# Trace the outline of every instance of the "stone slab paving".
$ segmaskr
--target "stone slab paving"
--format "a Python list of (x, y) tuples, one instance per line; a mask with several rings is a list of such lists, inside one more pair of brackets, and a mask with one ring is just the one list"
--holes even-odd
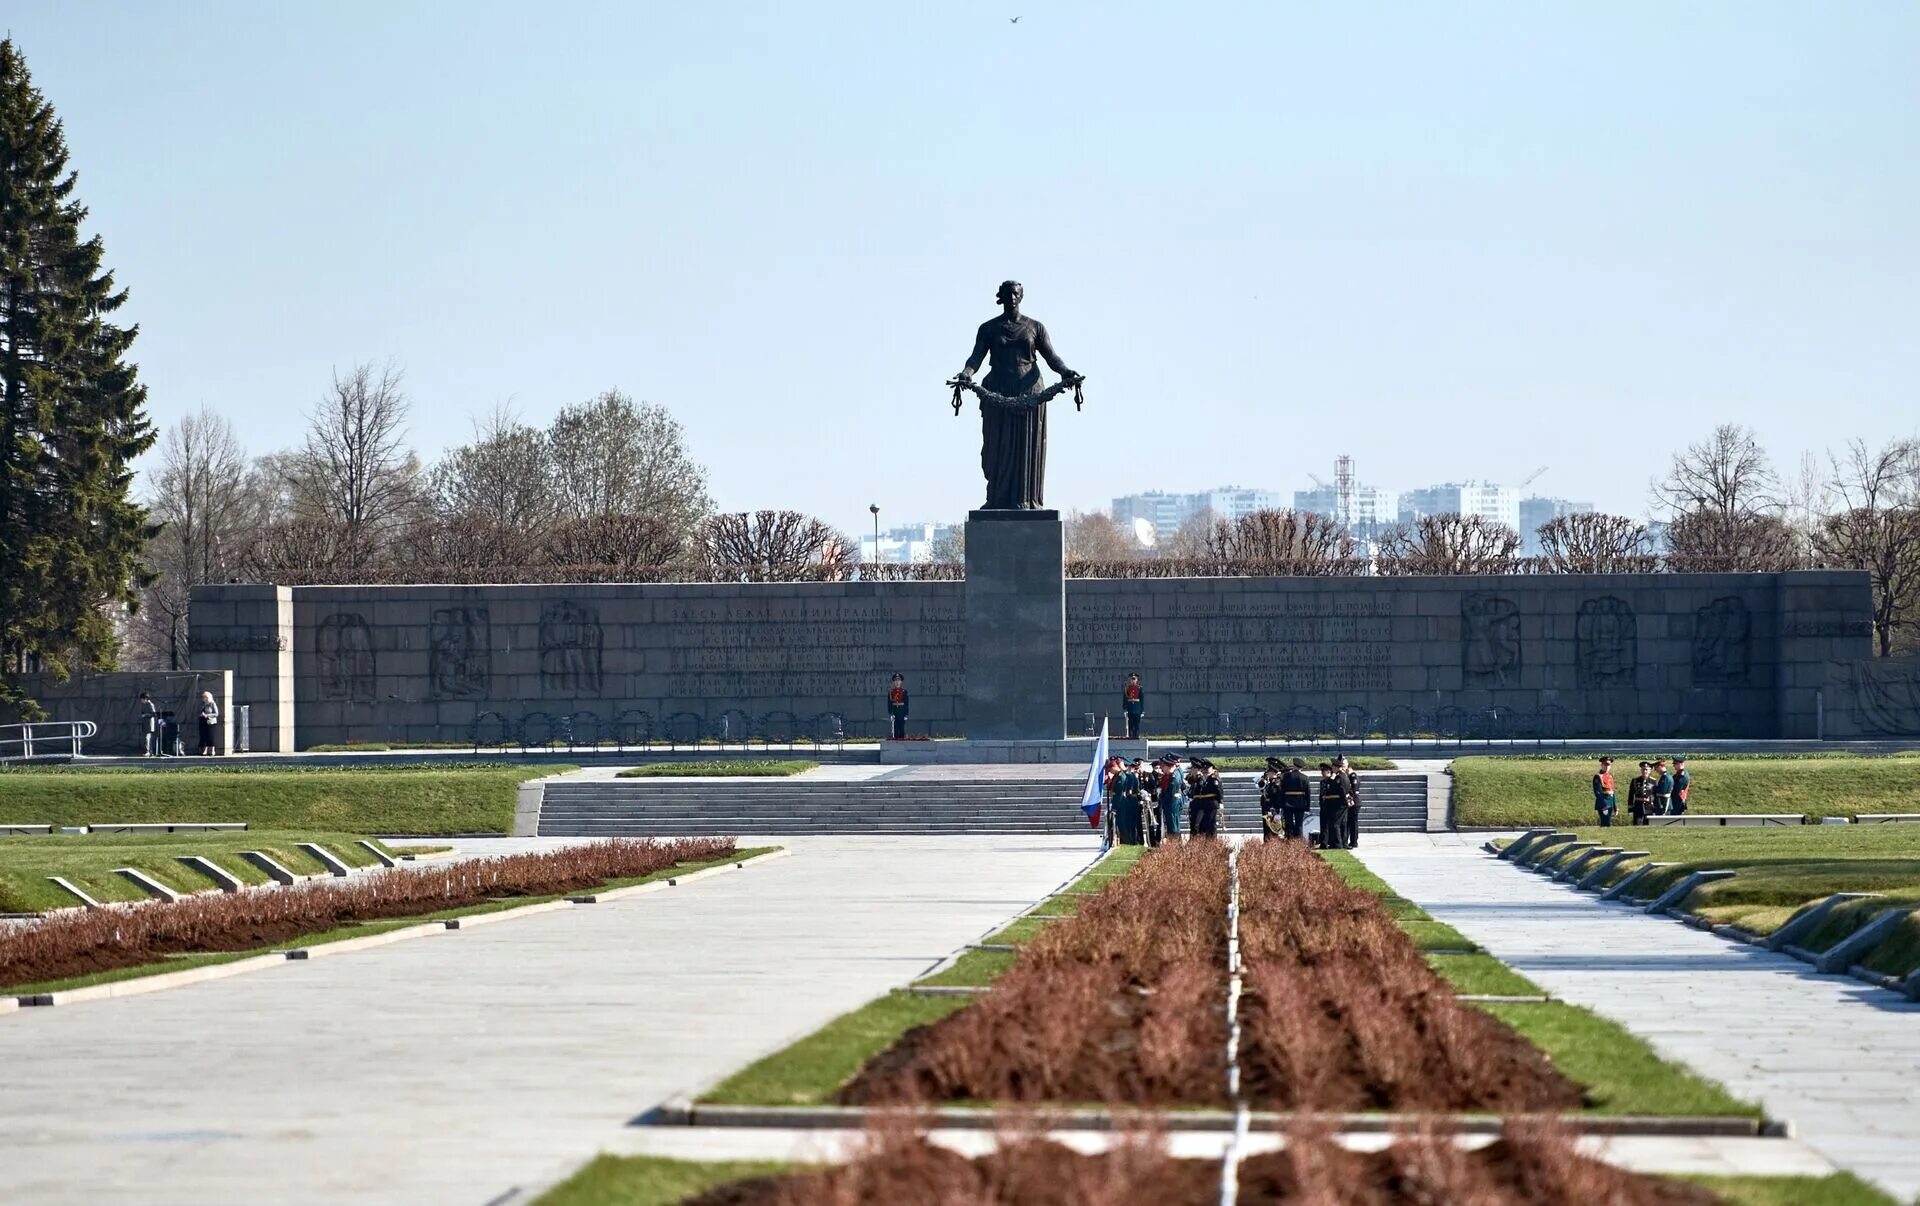
[[(9, 1203), (485, 1202), (614, 1142), (625, 1122), (678, 1092), (697, 1088), (915, 976), (1068, 880), (1095, 852), (1086, 838), (1008, 836), (996, 838), (784, 838), (794, 856), (654, 894), (556, 912), (134, 998), (17, 1011), (0, 1018), (0, 1155)], [(558, 844), (501, 840), (500, 852)], [(460, 840), (462, 854), (490, 853), (487, 842)]]
[(1804, 963), (1595, 898), (1496, 860), (1477, 849), (1485, 835), (1379, 835), (1355, 853), (1403, 895), (1489, 950), (1556, 996), (1589, 1007), (1630, 1028), (1658, 1048), (1793, 1124), (1796, 1135), (1836, 1163), (1873, 1180), (1906, 1202), (1920, 1193), (1920, 1005), (1850, 978), (1817, 975)]

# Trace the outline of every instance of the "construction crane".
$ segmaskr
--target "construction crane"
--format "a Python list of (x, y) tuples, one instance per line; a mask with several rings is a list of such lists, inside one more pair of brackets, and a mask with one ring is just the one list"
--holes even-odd
[(1548, 466), (1543, 465), (1518, 484), (1517, 490), (1523, 491), (1547, 471)]

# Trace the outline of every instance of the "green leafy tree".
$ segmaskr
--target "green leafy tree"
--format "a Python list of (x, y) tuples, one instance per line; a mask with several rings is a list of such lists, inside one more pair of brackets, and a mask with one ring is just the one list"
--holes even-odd
[(37, 89), (15, 44), (0, 40), (0, 696), (20, 702), (19, 674), (41, 670), (57, 676), (111, 662), (116, 649), (114, 608), (137, 606), (138, 590), (150, 581), (140, 556), (155, 530), (131, 496), (131, 464), (156, 438), (144, 412), (145, 391), (126, 355), (138, 329), (109, 321), (127, 297), (102, 266), (102, 241), (81, 233), (87, 211), (77, 198), (61, 122)]

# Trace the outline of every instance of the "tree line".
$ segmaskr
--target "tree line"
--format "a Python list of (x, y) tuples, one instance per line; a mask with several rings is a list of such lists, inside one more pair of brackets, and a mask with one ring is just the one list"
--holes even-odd
[(1478, 515), (1428, 514), (1360, 540), (1325, 514), (1268, 509), (1232, 519), (1203, 514), (1188, 521), (1161, 546), (1148, 549), (1107, 515), (1081, 512), (1066, 521), (1070, 571), (1083, 576), (1118, 577), (1206, 574), (1356, 575), (1589, 574), (1664, 572), (1767, 572), (1823, 568), (1865, 571), (1872, 583), (1874, 648), (1882, 656), (1920, 646), (1920, 441), (1905, 436), (1874, 446), (1858, 439), (1822, 458), (1804, 456), (1792, 477), (1780, 474), (1751, 428), (1722, 423), (1704, 439), (1675, 452), (1665, 473), (1649, 483), (1651, 509), (1668, 518), (1653, 524), (1616, 514), (1582, 513), (1558, 516), (1537, 529), (1539, 556), (1523, 556), (1520, 532)]

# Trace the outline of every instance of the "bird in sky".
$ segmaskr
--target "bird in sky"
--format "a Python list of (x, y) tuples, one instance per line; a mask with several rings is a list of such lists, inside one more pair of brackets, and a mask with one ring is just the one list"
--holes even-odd
[(1017, 24), (1021, 20), (1021, 16), (1014, 16), (1009, 18), (1010, 23)]

